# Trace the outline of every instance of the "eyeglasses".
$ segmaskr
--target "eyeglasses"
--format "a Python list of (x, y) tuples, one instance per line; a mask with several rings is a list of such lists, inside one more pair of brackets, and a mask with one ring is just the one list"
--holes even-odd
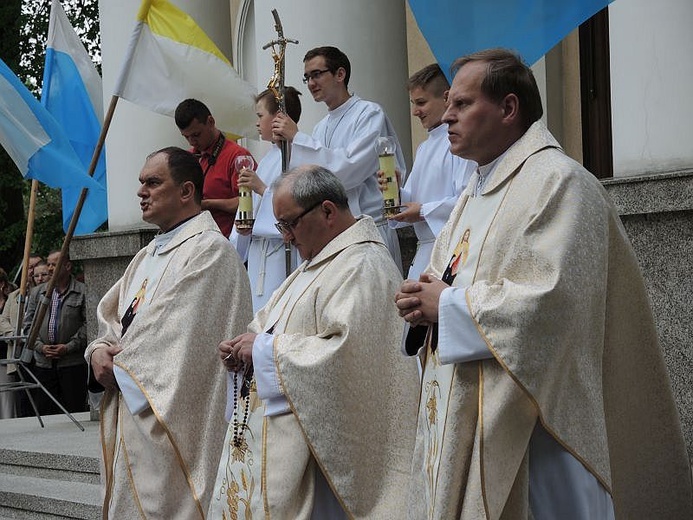
[(319, 201), (319, 202), (312, 206), (308, 209), (304, 211), (298, 216), (290, 222), (284, 221), (279, 221), (275, 223), (276, 229), (283, 235), (292, 232), (295, 227), (303, 217), (321, 205), (323, 201)]
[(328, 72), (332, 72), (328, 69), (324, 69), (326, 70), (315, 70), (305, 74), (304, 75), (302, 80), (304, 84), (307, 84), (310, 79), (311, 81), (311, 79), (315, 81), (323, 74)]

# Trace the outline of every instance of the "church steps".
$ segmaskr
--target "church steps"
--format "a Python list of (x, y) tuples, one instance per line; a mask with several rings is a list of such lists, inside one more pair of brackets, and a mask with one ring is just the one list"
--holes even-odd
[(98, 518), (100, 514), (100, 493), (98, 485), (69, 481), (14, 475), (3, 475), (0, 479), (0, 505), (8, 509), (12, 508), (22, 511), (50, 514), (69, 518), (90, 520)]
[(0, 475), (34, 476), (35, 477), (95, 484), (99, 484), (99, 471), (98, 460), (86, 457), (59, 455), (31, 452), (0, 449)]
[(0, 505), (0, 520), (65, 520), (71, 517), (59, 516), (46, 513), (38, 513), (40, 512), (22, 510), (11, 508), (5, 508)]
[(0, 420), (0, 520), (11, 519), (15, 520), (30, 519), (46, 520), (71, 519), (98, 519), (101, 515), (101, 496), (99, 484), (99, 456), (98, 423), (89, 422), (89, 413), (76, 415), (87, 431), (82, 432), (65, 416), (44, 416), (45, 428), (41, 428), (35, 418)]

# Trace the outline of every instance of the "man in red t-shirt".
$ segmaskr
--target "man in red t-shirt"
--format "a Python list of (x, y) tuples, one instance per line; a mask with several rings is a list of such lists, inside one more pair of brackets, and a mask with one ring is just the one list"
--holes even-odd
[(240, 155), (251, 155), (249, 151), (230, 140), (226, 139), (222, 132), (216, 128), (215, 121), (208, 107), (203, 103), (194, 99), (186, 99), (179, 104), (175, 112), (175, 123), (192, 148), (192, 152), (198, 156), (204, 175), (202, 210), (209, 210), (223, 234), (228, 237), (232, 229), (238, 204), (238, 174), (234, 166), (234, 159)]

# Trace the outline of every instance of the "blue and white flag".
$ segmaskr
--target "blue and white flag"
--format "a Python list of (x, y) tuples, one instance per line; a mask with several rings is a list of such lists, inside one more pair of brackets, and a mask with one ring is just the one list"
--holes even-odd
[(8, 153), (24, 177), (35, 179), (55, 188), (74, 187), (87, 187), (98, 190), (103, 189), (96, 181), (87, 175), (85, 169), (60, 126), (53, 117), (39, 102), (4, 62), (0, 59), (0, 143)]
[(487, 48), (504, 47), (518, 52), (528, 64), (533, 64), (582, 23), (609, 4), (611, 0), (409, 0), (409, 4), (421, 31), (437, 61), (450, 80), (450, 65), (458, 57)]
[[(53, 0), (50, 16), (41, 102), (62, 126), (87, 173), (96, 146), (103, 122), (102, 81), (82, 42), (71, 25), (59, 1)], [(75, 230), (76, 235), (91, 233), (107, 220), (107, 206), (105, 150), (102, 150), (93, 178), (102, 186), (104, 190), (89, 190)], [(62, 188), (63, 226), (67, 230), (81, 190), (77, 188)]]

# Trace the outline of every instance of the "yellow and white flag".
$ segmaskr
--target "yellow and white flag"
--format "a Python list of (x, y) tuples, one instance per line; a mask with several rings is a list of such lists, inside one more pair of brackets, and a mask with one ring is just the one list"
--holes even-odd
[(255, 88), (239, 76), (228, 60), (192, 18), (166, 0), (143, 0), (114, 94), (122, 98), (161, 114), (173, 116), (177, 105), (186, 98), (195, 98), (205, 103), (213, 115), (219, 129), (236, 136), (255, 136)]

